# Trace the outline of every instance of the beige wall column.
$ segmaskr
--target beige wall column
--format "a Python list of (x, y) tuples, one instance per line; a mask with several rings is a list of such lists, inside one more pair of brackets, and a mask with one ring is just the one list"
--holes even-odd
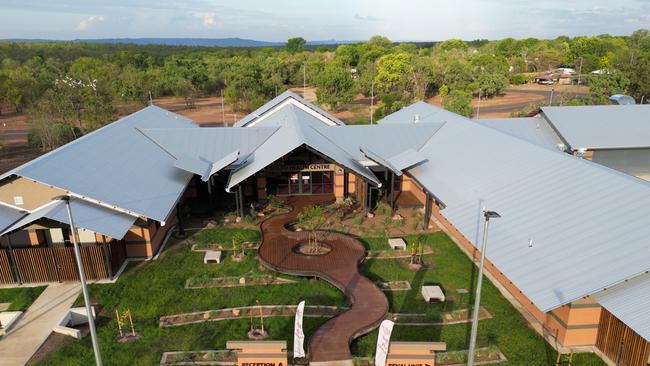
[(344, 172), (342, 168), (336, 166), (334, 174), (333, 188), (335, 197), (337, 202), (341, 202), (344, 200), (345, 188), (344, 186), (345, 182)]

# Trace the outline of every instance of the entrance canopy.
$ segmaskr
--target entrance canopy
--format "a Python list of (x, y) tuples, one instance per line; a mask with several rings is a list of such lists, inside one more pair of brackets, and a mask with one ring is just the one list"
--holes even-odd
[(175, 158), (175, 167), (200, 175), (204, 180), (223, 169), (228, 169), (231, 173), (226, 187), (228, 191), (248, 178), (300, 147), (306, 147), (376, 186), (382, 184), (369, 167), (382, 166), (399, 175), (405, 170), (425, 160), (417, 152), (444, 123), (431, 123), (415, 125), (407, 129), (402, 126), (382, 125), (349, 126), (323, 123), (322, 119), (311, 111), (296, 104), (303, 99), (292, 94), (287, 96), (293, 102), (287, 103), (277, 99), (278, 105), (266, 112), (262, 121), (252, 126), (226, 128), (150, 129), (141, 131), (160, 147)]

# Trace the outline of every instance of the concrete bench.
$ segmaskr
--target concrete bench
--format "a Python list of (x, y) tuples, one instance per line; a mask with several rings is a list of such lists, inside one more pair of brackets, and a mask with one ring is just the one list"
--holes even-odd
[(204, 264), (212, 263), (216, 263), (219, 264), (221, 260), (222, 252), (220, 251), (215, 251), (209, 250), (205, 252), (204, 258), (203, 260)]
[(391, 248), (395, 250), (406, 250), (406, 244), (403, 238), (388, 238), (388, 243)]
[(422, 286), (421, 293), (425, 301), (429, 302), (436, 301), (443, 302), (445, 301), (445, 297), (444, 293), (440, 287), (441, 286)]

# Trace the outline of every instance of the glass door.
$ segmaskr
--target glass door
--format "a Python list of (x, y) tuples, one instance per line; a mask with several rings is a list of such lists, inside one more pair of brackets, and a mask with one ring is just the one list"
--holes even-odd
[(294, 173), (289, 173), (289, 194), (300, 194), (301, 192), (301, 187), (300, 174), (301, 173), (298, 172)]

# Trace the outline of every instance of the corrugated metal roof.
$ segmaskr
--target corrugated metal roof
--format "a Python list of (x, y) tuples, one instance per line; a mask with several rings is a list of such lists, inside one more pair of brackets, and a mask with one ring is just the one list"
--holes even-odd
[(418, 101), (387, 116), (377, 122), (379, 124), (388, 124), (397, 123), (410, 124), (436, 122), (450, 122), (465, 118), (459, 115), (441, 108), (422, 101)]
[(191, 174), (173, 167), (173, 158), (135, 129), (198, 127), (188, 119), (154, 106), (150, 106), (84, 136), (7, 173), (3, 177), (14, 174), (32, 179), (144, 216), (163, 222), (188, 184)]
[(3, 230), (0, 234), (1, 236), (18, 229), (31, 223), (44, 217), (48, 213), (55, 208), (63, 204), (63, 201), (53, 201), (29, 213), (24, 214), (21, 218), (8, 227)]
[(647, 239), (650, 235), (650, 184), (594, 163), (536, 145), (466, 120), (445, 124), (420, 150), (429, 160), (410, 170), (411, 174), (447, 206), (441, 212), (467, 239), (476, 244), (481, 236), (480, 210), (483, 206), (500, 213), (502, 217), (491, 224), (487, 256), (541, 311), (548, 311), (648, 270), (650, 266), (650, 253), (647, 249)]
[(408, 169), (418, 164), (422, 163), (427, 159), (424, 155), (412, 149), (408, 149), (388, 159), (388, 161), (395, 167), (400, 170)]
[(239, 159), (235, 164), (241, 163), (260, 145), (279, 129), (276, 127), (236, 128), (218, 127), (206, 127), (202, 128), (172, 129), (144, 129), (140, 131), (175, 158), (179, 158), (183, 155), (197, 159), (201, 159), (213, 162), (219, 161), (234, 151), (239, 151)]
[(300, 146), (305, 145), (310, 147), (372, 182), (379, 184), (378, 180), (370, 170), (362, 165), (352, 156), (319, 130), (313, 126), (321, 124), (316, 117), (295, 106), (288, 104), (274, 111), (273, 115), (269, 115), (266, 120), (275, 125), (281, 127), (252, 153), (246, 164), (240, 168), (232, 172), (228, 184), (228, 190), (239, 183)]
[(544, 118), (540, 117), (529, 117), (525, 118), (505, 118), (483, 119), (478, 119), (474, 121), (484, 126), (492, 128), (508, 134), (512, 136), (520, 138), (535, 144), (555, 150), (563, 150), (565, 147), (563, 142), (557, 135)]
[(247, 125), (262, 116), (270, 110), (287, 99), (292, 98), (304, 105), (305, 105), (337, 125), (345, 125), (342, 121), (297, 94), (287, 90), (274, 98), (243, 118), (234, 125), (234, 127), (243, 127)]
[(646, 340), (650, 341), (650, 274), (646, 273), (622, 283), (609, 288), (607, 290), (596, 293), (592, 296), (595, 300)]
[(26, 212), (19, 210), (0, 204), (0, 231), (4, 231), (8, 227), (10, 226), (26, 214)]
[(602, 106), (576, 106), (554, 107), (542, 107), (542, 113), (572, 149), (605, 149), (650, 147), (650, 105), (604, 105)]
[[(79, 199), (72, 199), (70, 202), (74, 222), (76, 227), (86, 229), (106, 235), (116, 239), (122, 239), (138, 218), (104, 207)], [(61, 205), (54, 208), (44, 216), (48, 218), (66, 224), (70, 224), (65, 205)]]
[[(70, 202), (73, 218), (77, 227), (100, 233), (116, 239), (122, 239), (126, 233), (133, 225), (137, 218), (114, 210), (91, 203), (80, 199), (72, 199)], [(66, 206), (63, 201), (54, 201), (31, 212), (23, 214), (21, 218), (10, 226), (5, 228), (0, 234), (0, 236), (21, 228), (45, 217), (67, 225), (69, 224), (69, 219)]]
[(334, 142), (340, 147), (344, 149), (357, 160), (361, 160), (366, 159), (360, 149), (361, 146), (366, 147), (384, 159), (388, 159), (408, 149), (419, 150), (427, 140), (436, 133), (444, 123), (425, 123), (421, 124), (411, 125), (406, 128), (402, 125), (398, 124), (368, 125), (355, 125), (335, 127), (320, 127), (317, 129)]

